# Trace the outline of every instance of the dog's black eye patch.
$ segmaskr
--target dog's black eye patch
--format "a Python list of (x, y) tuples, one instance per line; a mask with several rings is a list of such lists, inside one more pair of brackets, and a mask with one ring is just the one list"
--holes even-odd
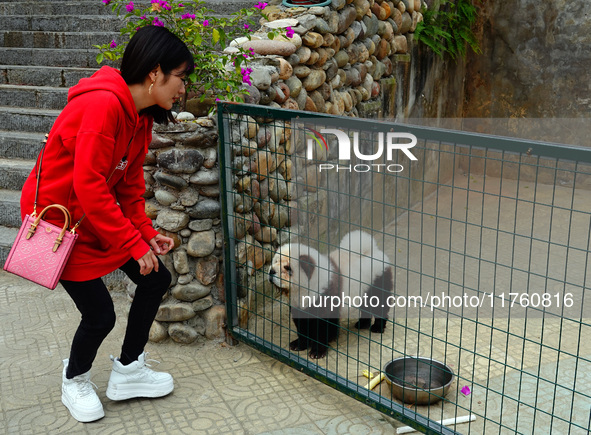
[(307, 255), (300, 255), (299, 260), (299, 265), (306, 275), (308, 279), (311, 279), (313, 273), (316, 266), (316, 262), (315, 261), (311, 256)]
[(285, 264), (284, 269), (291, 274), (292, 270), (290, 266), (291, 265), (286, 265)]

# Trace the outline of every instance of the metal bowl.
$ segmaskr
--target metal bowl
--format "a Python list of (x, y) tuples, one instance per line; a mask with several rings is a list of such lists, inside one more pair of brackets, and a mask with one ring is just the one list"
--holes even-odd
[(445, 396), (454, 380), (454, 373), (450, 367), (439, 361), (430, 358), (420, 357), (401, 357), (388, 362), (384, 367), (384, 372), (386, 376), (386, 380), (392, 391), (393, 396), (405, 403), (411, 404), (424, 405), (433, 404), (439, 401)]

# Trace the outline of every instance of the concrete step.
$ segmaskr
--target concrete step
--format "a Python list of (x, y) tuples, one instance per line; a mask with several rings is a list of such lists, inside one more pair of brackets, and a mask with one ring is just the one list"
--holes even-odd
[[(250, 8), (254, 6), (258, 1), (246, 0), (205, 0), (204, 5), (207, 9), (214, 10), (216, 15), (224, 16), (228, 16), (237, 11), (244, 8)], [(280, 1), (269, 0), (265, 3), (272, 4), (279, 4)]]
[(0, 21), (0, 30), (25, 31), (85, 32), (118, 32), (123, 25), (123, 19), (118, 17), (114, 14), (108, 15), (36, 15), (4, 15)]
[(0, 85), (0, 106), (13, 106), (48, 109), (63, 109), (67, 102), (68, 88), (40, 86)]
[(6, 190), (0, 189), (0, 226), (17, 228), (21, 225), (20, 210), (20, 198), (21, 192), (19, 191)]
[[(0, 47), (0, 59), (6, 65), (19, 65), (69, 67), (88, 68), (99, 67), (95, 59), (100, 50), (94, 48), (84, 49), (58, 49), (36, 48), (12, 48)], [(113, 66), (117, 66), (116, 62), (105, 60), (102, 65), (107, 64)]]
[(39, 133), (45, 133), (49, 132), (55, 120), (60, 112), (59, 110), (26, 108), (8, 107), (0, 107), (0, 130), (19, 131)]
[(0, 159), (0, 189), (18, 191), (20, 191), (35, 164), (35, 160), (9, 159)]
[(0, 130), (0, 158), (19, 159), (27, 159), (36, 160), (42, 146), (42, 142), (44, 138), (44, 133), (32, 133), (13, 131)]
[[(73, 15), (77, 16), (84, 15), (116, 15), (111, 6), (102, 4), (102, 1), (92, 0), (82, 0), (78, 2), (74, 2), (71, 0), (41, 1), (3, 0), (0, 3), (0, 15)], [(133, 1), (136, 9), (145, 9), (151, 6), (150, 0)], [(234, 2), (230, 1), (221, 1), (228, 4), (238, 3), (247, 5), (241, 6), (237, 9), (232, 9), (235, 11), (243, 7), (251, 7), (255, 2), (248, 2), (243, 0), (238, 2)], [(204, 6), (209, 9), (213, 9), (210, 3), (217, 4), (221, 2), (206, 0)], [(193, 10), (187, 4), (185, 11)], [(126, 13), (125, 8), (121, 12)]]
[(18, 228), (11, 228), (0, 226), (0, 266), (4, 266), (4, 264), (18, 233)]
[(58, 67), (36, 66), (8, 65), (0, 66), (0, 83), (4, 84), (23, 85), (61, 87), (69, 88), (77, 83), (82, 78), (91, 76), (100, 67), (88, 68)]
[(117, 32), (57, 32), (35, 31), (16, 31), (2, 30), (0, 33), (0, 47), (33, 48), (74, 49), (89, 49), (96, 45), (107, 43), (114, 39), (118, 44), (124, 38)]
[(106, 6), (100, 1), (92, 0), (88, 1), (72, 2), (71, 0), (44, 2), (36, 1), (37, 2), (29, 1), (25, 2), (21, 0), (5, 1), (0, 2), (0, 15), (70, 15), (110, 15), (114, 14), (110, 6)]

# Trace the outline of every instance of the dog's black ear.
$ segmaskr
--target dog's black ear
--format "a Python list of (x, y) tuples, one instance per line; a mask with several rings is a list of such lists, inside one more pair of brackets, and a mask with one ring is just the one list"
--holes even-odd
[(315, 261), (311, 256), (307, 255), (300, 255), (299, 259), (299, 263), (300, 267), (304, 272), (309, 280), (311, 279), (313, 273), (316, 266), (316, 262)]

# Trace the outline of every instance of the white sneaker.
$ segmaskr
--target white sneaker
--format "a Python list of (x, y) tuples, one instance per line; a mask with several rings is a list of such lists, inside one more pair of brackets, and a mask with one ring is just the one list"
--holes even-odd
[(70, 379), (66, 379), (66, 371), (69, 360), (65, 359), (63, 362), (64, 366), (62, 376), (62, 402), (68, 409), (73, 417), (80, 422), (89, 422), (97, 420), (105, 416), (103, 407), (94, 389), (96, 386), (90, 380), (90, 371)]
[(118, 358), (110, 357), (113, 361), (113, 369), (111, 373), (106, 394), (109, 399), (117, 401), (140, 397), (154, 398), (164, 396), (172, 392), (174, 388), (173, 378), (169, 373), (152, 371), (146, 363), (146, 357), (147, 353), (143, 352), (137, 360), (126, 366), (122, 365)]

